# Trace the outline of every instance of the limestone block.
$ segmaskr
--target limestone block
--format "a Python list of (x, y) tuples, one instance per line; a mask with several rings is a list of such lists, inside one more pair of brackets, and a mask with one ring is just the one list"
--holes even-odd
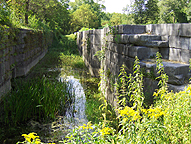
[(122, 44), (115, 44), (116, 46), (116, 51), (114, 51), (120, 54), (124, 54), (125, 52), (124, 45)]
[(191, 38), (183, 37), (174, 36), (170, 36), (169, 41), (169, 47), (179, 48), (188, 50), (191, 49)]
[(187, 85), (186, 84), (182, 85), (178, 86), (180, 85), (177, 85), (167, 84), (168, 88), (169, 91), (173, 91), (174, 93), (182, 91), (186, 88)]
[(115, 42), (115, 36), (110, 34), (106, 36), (105, 35), (105, 39), (109, 42)]
[(118, 28), (118, 34), (141, 34), (146, 32), (146, 26), (142, 25), (119, 25)]
[(94, 34), (94, 30), (89, 30), (89, 34)]
[(110, 43), (109, 48), (111, 51), (116, 52), (117, 52), (117, 44), (115, 43)]
[(90, 34), (89, 37), (90, 43), (93, 44), (94, 44), (94, 36), (96, 35)]
[(180, 85), (184, 83), (184, 79), (186, 78), (189, 71), (189, 65), (187, 64), (174, 63), (168, 62), (163, 62), (164, 67), (165, 71), (165, 72), (169, 77), (168, 83), (178, 85)]
[(179, 32), (180, 36), (187, 37), (191, 37), (191, 24), (189, 23), (182, 23), (180, 29), (180, 30)]
[(109, 33), (110, 30), (109, 27), (107, 27), (103, 29), (104, 33), (103, 31), (104, 35), (105, 37), (107, 33)]
[(127, 56), (128, 56), (128, 53), (129, 49), (128, 51), (129, 44), (125, 45), (124, 46), (124, 53), (125, 51), (124, 55)]
[(0, 84), (0, 99), (1, 97), (2, 96), (6, 93), (11, 90), (11, 83), (10, 78), (9, 80), (5, 82), (2, 86)]
[(119, 35), (115, 35), (114, 40), (116, 43), (124, 44), (128, 44), (129, 42), (129, 35), (127, 34), (117, 34)]
[(111, 62), (115, 63), (118, 63), (119, 61), (119, 54), (115, 52), (114, 52), (112, 53), (111, 54), (111, 60), (110, 58)]
[(180, 61), (181, 49), (173, 48), (169, 48), (169, 60), (178, 61)]
[(183, 62), (187, 63), (188, 65), (189, 63), (190, 58), (191, 54), (191, 51), (189, 50), (181, 49), (180, 57), (180, 61)]
[(166, 59), (169, 60), (169, 52), (170, 48), (159, 48), (159, 53), (161, 54), (162, 58), (162, 59)]
[(169, 39), (169, 47), (174, 48), (181, 48), (180, 43), (180, 37), (176, 36), (170, 36)]
[(142, 43), (142, 46), (153, 47), (164, 48), (168, 48), (169, 46), (169, 42), (167, 41), (148, 41), (144, 43)]
[(152, 29), (153, 25), (154, 24), (150, 24), (146, 25), (145, 29), (146, 33), (151, 34)]
[(94, 34), (93, 39), (93, 43), (96, 44), (100, 45), (101, 43), (101, 29), (97, 29), (93, 30), (93, 36)]
[(142, 45), (147, 43), (151, 41), (161, 41), (161, 36), (151, 35), (145, 35), (135, 34), (131, 34), (133, 35), (129, 35), (129, 42), (137, 45)]
[(163, 35), (162, 37), (161, 35), (161, 40), (164, 41), (169, 41), (169, 36), (167, 35)]
[(135, 58), (136, 55), (140, 60), (149, 58), (155, 56), (157, 51), (158, 51), (158, 48), (150, 48), (142, 46), (132, 46), (128, 47), (128, 56), (134, 58)]
[(181, 25), (182, 24), (155, 24), (146, 26), (147, 28), (146, 27), (147, 32), (151, 32), (149, 33), (156, 35), (162, 35), (160, 36), (165, 35), (169, 35), (178, 36), (180, 31), (179, 32)]
[(125, 64), (125, 59), (126, 61), (125, 57), (126, 59), (125, 55), (118, 54), (118, 59), (119, 59), (117, 64), (120, 68), (124, 62)]
[(109, 62), (111, 60), (111, 56), (112, 52), (109, 50), (105, 50), (105, 57)]
[(125, 62), (124, 63), (128, 69), (128, 72), (132, 72), (133, 67), (135, 59), (130, 57), (125, 57)]

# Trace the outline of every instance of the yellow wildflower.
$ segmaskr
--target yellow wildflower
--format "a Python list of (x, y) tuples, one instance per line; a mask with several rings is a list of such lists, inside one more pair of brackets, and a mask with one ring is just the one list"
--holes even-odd
[(24, 135), (25, 140), (30, 143), (31, 143), (31, 138), (26, 134), (22, 134), (23, 137)]
[(91, 121), (86, 124), (88, 125), (84, 124), (82, 125), (84, 126), (79, 126), (79, 128), (88, 129), (93, 129), (92, 126)]
[(25, 134), (22, 134), (22, 136), (24, 136), (26, 142), (32, 143), (30, 142), (35, 142), (35, 144), (40, 144), (41, 143), (41, 139), (40, 141), (39, 136), (37, 136), (37, 134), (33, 132), (31, 133), (27, 134), (29, 135)]
[(138, 114), (140, 113), (134, 110), (133, 109), (133, 108), (126, 106), (123, 110), (119, 110), (119, 112), (120, 116), (125, 117), (126, 116), (130, 118), (132, 118), (133, 121), (138, 119), (142, 117)]
[(33, 132), (31, 133), (28, 134), (28, 135), (31, 139), (36, 140), (34, 139), (38, 138), (40, 137), (36, 135), (38, 134)]
[(100, 130), (100, 131), (103, 136), (106, 135), (110, 134), (111, 128), (107, 127), (104, 127), (104, 128)]
[(157, 107), (153, 109), (148, 109), (148, 114), (149, 112), (148, 116), (151, 118), (156, 118), (157, 119), (161, 116), (165, 114), (165, 112), (161, 110), (163, 109)]

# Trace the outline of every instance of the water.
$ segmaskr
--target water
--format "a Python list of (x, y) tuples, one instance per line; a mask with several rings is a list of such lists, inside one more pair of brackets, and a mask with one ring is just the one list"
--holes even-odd
[(78, 79), (74, 78), (74, 76), (69, 76), (65, 77), (61, 77), (58, 79), (62, 82), (66, 81), (68, 83), (68, 87), (71, 94), (74, 95), (72, 104), (66, 109), (66, 113), (63, 120), (64, 120), (64, 124), (68, 126), (69, 129), (72, 129), (76, 127), (80, 126), (84, 124), (87, 124), (88, 121), (86, 117), (85, 111), (85, 107), (86, 99), (84, 91), (82, 86)]

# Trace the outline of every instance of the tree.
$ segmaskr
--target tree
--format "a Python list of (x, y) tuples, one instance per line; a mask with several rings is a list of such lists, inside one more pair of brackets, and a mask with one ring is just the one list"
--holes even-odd
[(180, 23), (184, 23), (188, 22), (187, 18), (188, 16), (187, 9), (189, 5), (190, 1), (191, 0), (161, 0), (160, 2), (159, 0), (160, 14), (160, 22), (163, 23), (176, 23), (176, 22)]
[(157, 24), (159, 19), (159, 8), (157, 4), (158, 4), (158, 0), (148, 0), (148, 1), (145, 6), (145, 8), (146, 12), (145, 10), (146, 22), (148, 24)]
[(112, 18), (111, 16), (110, 22), (112, 26), (117, 25), (123, 24), (122, 23), (122, 14), (120, 13), (114, 13), (116, 12), (112, 13)]
[(145, 24), (146, 23), (145, 20), (146, 16), (145, 15), (145, 4), (146, 0), (135, 0), (133, 6), (132, 4), (132, 9), (134, 20), (135, 23), (138, 24)]
[(99, 27), (101, 26), (101, 20), (103, 15), (104, 15), (102, 11), (102, 10), (106, 8), (105, 7), (102, 3), (102, 0), (97, 0), (95, 3), (94, 0), (75, 0), (75, 2), (69, 2), (70, 9), (71, 13), (75, 12), (81, 5), (85, 4), (89, 4), (90, 6), (96, 13), (97, 14)]
[(69, 27), (69, 23), (70, 19), (69, 13), (66, 6), (67, 6), (67, 4), (68, 0), (62, 0), (62, 2), (60, 2), (56, 0), (10, 0), (9, 3), (10, 6), (14, 15), (13, 17), (18, 24), (24, 25), (24, 24), (30, 27), (31, 27), (31, 24), (34, 29), (34, 27), (37, 28), (38, 26), (41, 27), (42, 22), (47, 24), (48, 22), (50, 29), (55, 31), (57, 33), (68, 34), (70, 29)]
[(98, 28), (99, 24), (98, 19), (97, 12), (93, 10), (89, 4), (82, 4), (76, 11), (71, 14), (71, 27), (73, 32), (76, 31), (80, 30), (82, 27), (91, 28)]

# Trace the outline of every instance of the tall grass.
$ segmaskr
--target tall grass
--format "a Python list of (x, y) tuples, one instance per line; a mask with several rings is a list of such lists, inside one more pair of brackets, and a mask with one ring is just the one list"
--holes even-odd
[(23, 80), (15, 80), (14, 83), (14, 88), (8, 95), (4, 97), (4, 103), (5, 119), (5, 123), (10, 124), (14, 124), (23, 123), (31, 119), (38, 120), (38, 121), (43, 120), (47, 120), (51, 118), (53, 119), (58, 115), (63, 115), (64, 113), (64, 107), (66, 107), (67, 101), (71, 100), (71, 95), (67, 89), (67, 85), (68, 84), (57, 81), (51, 81), (44, 77), (42, 78), (38, 78), (30, 80), (26, 81), (28, 82), (23, 82)]

